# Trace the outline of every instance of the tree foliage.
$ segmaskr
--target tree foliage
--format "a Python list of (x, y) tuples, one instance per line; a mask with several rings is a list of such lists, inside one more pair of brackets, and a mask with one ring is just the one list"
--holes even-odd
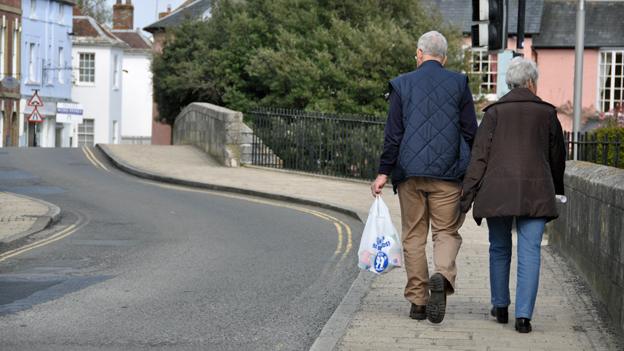
[(168, 42), (162, 54), (155, 57), (153, 64), (155, 96), (162, 116), (172, 123), (181, 108), (193, 101), (204, 101), (243, 111), (259, 106), (279, 107), (330, 112), (379, 115), (385, 113), (387, 106), (384, 95), (388, 90), (388, 81), (399, 74), (413, 70), (415, 66), (414, 56), (418, 37), (429, 30), (439, 30), (449, 39), (449, 68), (463, 71), (465, 64), (461, 51), (461, 32), (441, 22), (439, 15), (423, 9), (416, 0), (214, 0), (211, 19), (204, 22), (186, 22), (169, 33)]
[(106, 0), (78, 0), (77, 5), (83, 15), (92, 17), (99, 23), (107, 23), (111, 21), (112, 17), (112, 11), (109, 5)]

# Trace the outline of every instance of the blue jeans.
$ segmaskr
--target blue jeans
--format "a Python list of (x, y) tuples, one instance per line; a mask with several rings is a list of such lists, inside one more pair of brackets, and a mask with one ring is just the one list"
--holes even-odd
[[(541, 259), (541, 242), (546, 222), (545, 218), (515, 217), (518, 236), (518, 244), (517, 253), (518, 257), (515, 318), (527, 318), (531, 320), (538, 290)], [(494, 307), (506, 307), (510, 304), (509, 279), (512, 250), (512, 225), (514, 217), (498, 217), (496, 218), (487, 218), (489, 230), (490, 254), (490, 276), (491, 302)]]

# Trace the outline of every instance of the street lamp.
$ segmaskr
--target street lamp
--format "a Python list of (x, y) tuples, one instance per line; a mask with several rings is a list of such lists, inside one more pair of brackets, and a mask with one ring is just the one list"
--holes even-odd
[(573, 124), (573, 143), (574, 147), (573, 154), (573, 159), (578, 161), (578, 153), (579, 147), (578, 140), (579, 136), (582, 107), (583, 60), (584, 50), (584, 38), (585, 16), (585, 0), (579, 0), (578, 3), (576, 19), (576, 36), (575, 59), (574, 93), (573, 112), (574, 117)]

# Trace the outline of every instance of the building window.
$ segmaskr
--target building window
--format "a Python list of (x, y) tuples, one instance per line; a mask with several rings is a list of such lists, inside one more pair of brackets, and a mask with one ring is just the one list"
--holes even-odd
[(59, 83), (63, 84), (64, 82), (65, 58), (64, 60), (64, 48), (59, 46), (58, 51), (58, 79)]
[(602, 51), (600, 54), (600, 90), (599, 103), (601, 112), (609, 112), (615, 109), (616, 105), (618, 102), (621, 107), (624, 102), (624, 50), (612, 50), (610, 51)]
[(79, 53), (79, 82), (86, 83), (95, 83), (95, 53)]
[(113, 128), (112, 143), (115, 144), (119, 144), (119, 125), (118, 121), (113, 121), (112, 124)]
[(49, 45), (47, 55), (49, 58), (47, 61), (47, 69), (45, 73), (45, 78), (47, 82), (48, 85), (52, 85), (54, 81), (54, 66), (52, 54), (52, 45)]
[(64, 7), (62, 3), (59, 3), (58, 6), (58, 20), (60, 24), (63, 24), (64, 16)]
[(471, 70), (470, 72), (473, 77), (480, 77), (479, 95), (490, 94), (496, 94), (497, 74), (497, 56), (489, 54), (488, 50), (480, 49), (473, 49), (471, 51)]
[(118, 55), (114, 55), (113, 66), (113, 87), (114, 89), (118, 89), (119, 87), (119, 57)]
[(36, 44), (34, 43), (30, 43), (29, 46), (29, 57), (28, 55), (29, 60), (28, 64), (29, 70), (29, 81), (31, 82), (35, 82), (37, 81), (36, 70), (36, 59), (37, 61), (36, 55), (37, 53), (36, 48)]
[(78, 146), (94, 146), (94, 119), (83, 119), (83, 123), (78, 124)]
[(12, 53), (12, 67), (11, 65), (12, 71), (12, 75), (17, 79), (19, 79), (18, 72), (18, 56), (17, 54), (19, 42), (18, 35), (19, 27), (18, 29), (19, 23), (17, 19), (15, 21), (15, 25), (13, 30)]
[(0, 23), (0, 79), (4, 78), (5, 74), (5, 68), (6, 62), (5, 57), (6, 57), (5, 53), (6, 49), (6, 36), (7, 32), (6, 23), (6, 17), (2, 15), (2, 23)]
[(30, 0), (30, 17), (35, 17), (36, 15), (37, 4), (37, 0)]

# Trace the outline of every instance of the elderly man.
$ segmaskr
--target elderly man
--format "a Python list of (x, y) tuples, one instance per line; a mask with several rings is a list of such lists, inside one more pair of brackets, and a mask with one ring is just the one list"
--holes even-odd
[[(466, 76), (443, 69), (447, 59), (447, 41), (443, 35), (433, 30), (421, 36), (418, 41), (416, 57), (418, 68), (414, 71), (401, 75), (390, 82), (390, 106), (385, 131), (384, 151), (381, 156), (379, 174), (371, 186), (373, 195), (379, 195), (391, 174), (394, 191), (398, 189), (401, 211), (403, 248), (408, 279), (405, 291), (405, 298), (411, 302), (410, 318), (421, 320), (427, 319), (434, 323), (440, 323), (444, 318), (446, 307), (446, 296), (454, 292), (457, 269), (455, 262), (462, 240), (458, 231), (465, 217), (460, 213), (459, 202), (461, 191), (461, 182), (469, 162), (471, 145), (477, 129), (477, 124), (473, 100)], [(434, 274), (430, 277), (425, 249), (430, 222), (434, 247)]]

